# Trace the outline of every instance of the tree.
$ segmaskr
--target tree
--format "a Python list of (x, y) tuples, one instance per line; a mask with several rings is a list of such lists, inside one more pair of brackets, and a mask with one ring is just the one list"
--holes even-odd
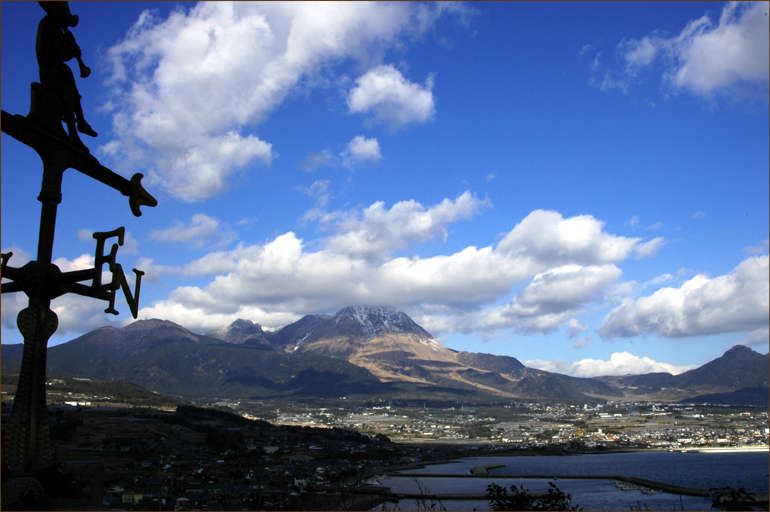
[(744, 488), (734, 489), (730, 486), (719, 488), (713, 488), (709, 490), (712, 498), (712, 509), (716, 509), (728, 511), (749, 511), (754, 510), (755, 502), (756, 501), (753, 495), (747, 492)]
[(513, 493), (509, 495), (507, 489), (493, 483), (488, 486), (486, 493), (490, 501), (490, 510), (496, 511), (578, 511), (583, 509), (573, 504), (571, 494), (564, 494), (553, 482), (549, 482), (550, 489), (543, 495), (533, 495), (521, 485), (518, 489), (514, 484), (509, 488)]

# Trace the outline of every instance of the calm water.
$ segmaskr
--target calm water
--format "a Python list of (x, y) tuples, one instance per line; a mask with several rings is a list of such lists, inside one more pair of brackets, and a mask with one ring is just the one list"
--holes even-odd
[[(549, 480), (529, 478), (505, 479), (495, 475), (511, 474), (520, 475), (616, 475), (642, 478), (675, 485), (706, 489), (714, 487), (730, 486), (736, 489), (742, 487), (751, 492), (768, 493), (770, 466), (770, 456), (767, 452), (706, 454), (686, 453), (651, 452), (562, 456), (485, 457), (462, 459), (451, 463), (428, 466), (408, 473), (422, 473), (467, 475), (473, 467), (484, 464), (503, 464), (504, 467), (490, 470), (490, 478), (479, 478), (391, 477), (383, 479), (382, 485), (391, 487), (393, 491), (407, 493), (424, 491), (439, 494), (484, 493), (488, 484), (493, 482), (501, 486), (522, 485), (531, 492), (546, 492)], [(612, 480), (559, 479), (554, 482), (564, 493), (572, 494), (572, 502), (586, 510), (628, 510), (642, 506), (654, 510), (711, 510), (711, 499), (665, 493), (647, 495), (637, 491), (623, 491), (614, 487)], [(446, 500), (441, 504), (448, 510), (488, 510), (488, 501), (464, 501)], [(414, 510), (420, 507), (404, 500), (397, 507), (403, 510)]]

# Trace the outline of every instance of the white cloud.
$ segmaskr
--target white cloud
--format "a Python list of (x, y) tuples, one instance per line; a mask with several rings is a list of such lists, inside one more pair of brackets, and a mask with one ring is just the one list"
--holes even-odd
[(680, 337), (752, 330), (766, 326), (770, 318), (768, 284), (770, 277), (767, 255), (747, 258), (729, 274), (712, 278), (699, 274), (677, 288), (665, 287), (650, 296), (625, 301), (607, 315), (598, 331), (604, 338), (621, 337), (631, 337), (648, 333), (669, 337)]
[(58, 267), (63, 272), (67, 272), (79, 270), (86, 270), (94, 267), (94, 254), (84, 254), (72, 260), (67, 260), (66, 258), (62, 257), (55, 259), (52, 263)]
[(326, 240), (325, 245), (333, 253), (348, 254), (366, 259), (374, 259), (388, 257), (392, 252), (429, 241), (436, 238), (443, 242), (448, 235), (446, 228), (448, 224), (457, 220), (471, 218), (481, 207), (490, 205), (489, 200), (480, 200), (467, 190), (453, 201), (446, 198), (442, 203), (426, 208), (414, 200), (398, 202), (387, 210), (383, 202), (377, 202), (360, 212), (336, 215), (334, 223), (328, 227), (338, 233)]
[[(594, 301), (601, 301), (603, 292), (621, 274), (615, 263), (629, 256), (640, 239), (629, 239), (604, 232), (602, 223), (586, 215), (565, 219), (557, 212), (534, 211), (510, 231), (498, 246), (468, 247), (450, 254), (427, 257), (393, 257), (392, 253), (430, 241), (444, 241), (448, 236), (448, 225), (475, 214), (489, 203), (468, 192), (427, 207), (415, 201), (402, 201), (389, 208), (379, 202), (361, 210), (320, 214), (317, 218), (332, 234), (313, 243), (314, 251), (293, 233), (285, 233), (264, 244), (250, 245), (242, 243), (232, 250), (213, 252), (181, 268), (151, 267), (163, 272), (192, 277), (214, 276), (207, 285), (176, 288), (167, 298), (141, 310), (140, 315), (166, 318), (196, 329), (219, 327), (221, 318), (235, 318), (247, 309), (264, 312), (248, 318), (267, 325), (265, 318), (286, 318), (334, 311), (351, 304), (390, 304), (405, 310), (435, 335), (459, 331), (485, 333), (512, 327), (533, 332), (543, 332), (565, 325), (576, 332), (582, 324), (568, 321)], [(531, 279), (531, 283), (510, 300), (509, 306), (494, 305), (511, 296), (516, 285)], [(313, 190), (320, 194), (325, 193), (321, 184)]]
[(328, 180), (317, 180), (309, 186), (302, 186), (298, 187), (299, 191), (315, 199), (320, 207), (324, 207), (328, 204), (329, 198), (329, 187), (331, 182)]
[(0, 313), (2, 316), (2, 323), (3, 327), (17, 332), (17, 317), (19, 312), (28, 306), (28, 297), (22, 292), (16, 292), (14, 293), (6, 293), (2, 294), (2, 308), (0, 308)]
[(376, 138), (366, 138), (360, 135), (353, 138), (348, 144), (345, 149), (340, 155), (343, 165), (350, 169), (363, 163), (370, 161), (378, 161), (382, 159), (379, 143)]
[(647, 242), (638, 244), (634, 250), (636, 253), (636, 258), (639, 259), (656, 256), (659, 251), (666, 242), (663, 237), (657, 237)]
[(745, 345), (757, 347), (763, 349), (766, 353), (768, 349), (768, 345), (770, 345), (770, 328), (767, 327), (763, 327), (750, 332), (745, 342)]
[(32, 255), (27, 251), (21, 248), (14, 244), (9, 249), (8, 247), (2, 248), (2, 254), (13, 253), (9, 259), (7, 264), (12, 267), (19, 268), (31, 261)]
[[(51, 301), (51, 309), (56, 315), (58, 319), (58, 325), (56, 329), (56, 336), (78, 335), (108, 324), (110, 316), (103, 311), (109, 306), (107, 302), (70, 293), (57, 298)], [(3, 304), (2, 315), (4, 327), (18, 333), (18, 328), (16, 324), (16, 318), (21, 310), (28, 306), (28, 297), (23, 293), (3, 294)], [(121, 312), (128, 312), (128, 307), (123, 300), (116, 299), (115, 309)]]
[(627, 71), (634, 75), (637, 68), (646, 66), (652, 63), (660, 49), (660, 43), (657, 38), (653, 39), (649, 37), (644, 37), (640, 40), (634, 40), (626, 42), (626, 49), (625, 58), (627, 62)]
[[(164, 21), (145, 11), (124, 38), (106, 52), (112, 68), (108, 83), (115, 89), (105, 108), (113, 110), (113, 130), (117, 138), (104, 144), (99, 151), (112, 157), (120, 169), (144, 168), (149, 184), (160, 183), (174, 196), (193, 202), (225, 191), (232, 173), (259, 161), (268, 166), (276, 156), (273, 146), (252, 131), (301, 83), (316, 83), (302, 78), (313, 76), (326, 67), (348, 58), (370, 65), (389, 47), (412, 41), (431, 28), (438, 18), (447, 15), (463, 20), (463, 10), (396, 2), (200, 2), (187, 11), (179, 7)], [(404, 107), (407, 121), (422, 120), (419, 106), (428, 90), (419, 85), (413, 93), (401, 96), (402, 104), (370, 100), (361, 108), (372, 109), (391, 123), (401, 118), (395, 107)]]
[(601, 297), (603, 289), (620, 277), (621, 271), (613, 263), (601, 266), (586, 266), (570, 265), (553, 269), (535, 276), (530, 285), (516, 295), (509, 305), (502, 311), (502, 316), (510, 319), (510, 325), (515, 327), (519, 332), (536, 332), (541, 333), (556, 330), (570, 317), (580, 313), (585, 305)]
[(382, 65), (371, 70), (356, 80), (356, 85), (350, 92), (348, 99), (348, 107), (352, 113), (371, 113), (373, 122), (386, 124), (392, 129), (396, 129), (413, 122), (424, 123), (433, 118), (435, 111), (435, 104), (432, 92), (433, 80), (430, 76), (424, 85), (415, 84), (406, 79), (400, 72), (391, 65)]
[(585, 336), (584, 338), (578, 339), (574, 341), (572, 347), (576, 349), (582, 348), (586, 347), (589, 343), (591, 339), (591, 336)]
[(154, 230), (150, 232), (150, 238), (160, 242), (169, 243), (179, 243), (188, 244), (191, 248), (200, 249), (208, 245), (216, 247), (226, 246), (236, 238), (236, 234), (219, 220), (200, 213), (193, 215), (189, 224), (185, 225), (178, 221), (172, 227), (162, 230)]
[(710, 97), (716, 92), (724, 91), (742, 84), (767, 84), (770, 58), (770, 36), (768, 20), (768, 2), (730, 2), (724, 8), (716, 27), (707, 16), (692, 22), (671, 43), (677, 66), (665, 76), (677, 88), (688, 89), (702, 96)]
[(311, 172), (323, 167), (332, 166), (336, 161), (336, 159), (327, 148), (323, 150), (309, 154), (300, 165), (300, 167), (307, 171)]
[[(55, 334), (57, 337), (69, 335), (78, 335), (110, 323), (110, 316), (104, 313), (109, 304), (105, 301), (72, 293), (68, 293), (52, 300), (50, 309), (58, 316), (58, 326)], [(2, 327), (18, 332), (16, 321), (18, 313), (28, 306), (28, 297), (22, 292), (2, 294)], [(83, 254), (71, 260), (60, 256), (51, 262), (63, 272), (67, 272), (94, 268), (94, 254)], [(14, 256), (8, 264), (15, 267), (23, 265), (29, 257), (25, 251), (14, 250)], [(124, 313), (129, 311), (122, 294), (119, 290), (116, 295), (115, 309)], [(112, 275), (105, 263), (102, 273), (102, 283), (109, 283), (112, 279)], [(126, 275), (131, 290), (135, 290), (134, 272), (129, 271)], [(86, 281), (82, 284), (90, 285), (90, 281)]]
[(567, 322), (568, 332), (568, 336), (570, 339), (575, 338), (579, 335), (588, 330), (588, 327), (578, 320), (573, 318)]
[(590, 82), (604, 90), (615, 88), (627, 92), (633, 84), (641, 80), (643, 72), (659, 72), (663, 83), (670, 92), (688, 91), (711, 101), (720, 95), (736, 99), (762, 99), (766, 101), (770, 55), (768, 23), (768, 2), (729, 2), (722, 10), (719, 20), (715, 22), (707, 14), (688, 23), (678, 35), (668, 37), (659, 30), (639, 39), (624, 39), (617, 47), (625, 63), (623, 70), (600, 70), (595, 61), (591, 68), (595, 73)]
[(694, 368), (693, 366), (678, 366), (656, 361), (648, 357), (640, 357), (626, 352), (612, 353), (609, 361), (594, 359), (585, 359), (572, 363), (560, 360), (551, 361), (539, 360), (526, 361), (524, 365), (551, 372), (555, 372), (577, 377), (592, 377), (610, 375), (642, 374), (656, 372), (666, 372), (676, 375)]
[(770, 240), (765, 239), (762, 244), (756, 246), (752, 246), (744, 248), (744, 251), (748, 253), (748, 254), (757, 255), (767, 252)]
[[(145, 273), (145, 282), (158, 281), (165, 275), (205, 279), (209, 284), (176, 288), (166, 299), (144, 307), (139, 316), (166, 318), (194, 329), (219, 327), (220, 321), (258, 311), (248, 318), (267, 325), (266, 319), (296, 319), (305, 314), (331, 312), (351, 304), (390, 304), (404, 309), (435, 335), (456, 332), (473, 332), (491, 336), (501, 329), (513, 328), (525, 332), (547, 332), (564, 326), (574, 339), (586, 328), (576, 317), (593, 304), (604, 302), (622, 273), (616, 264), (633, 254), (642, 243), (641, 239), (620, 237), (604, 231), (604, 223), (590, 216), (563, 217), (558, 212), (534, 210), (503, 237), (498, 246), (466, 247), (453, 253), (426, 257), (393, 255), (427, 242), (442, 243), (450, 236), (450, 224), (475, 215), (491, 203), (468, 192), (427, 207), (414, 200), (401, 201), (388, 208), (381, 202), (350, 211), (327, 212), (322, 208), (330, 193), (328, 180), (319, 180), (300, 190), (316, 200), (314, 220), (329, 233), (308, 245), (291, 231), (263, 244), (239, 243), (235, 248), (214, 250), (182, 267), (167, 266), (148, 258), (136, 263)], [(190, 245), (204, 241), (213, 245), (222, 240), (222, 226), (218, 220), (202, 215), (152, 235)], [(66, 264), (91, 265), (90, 254)], [(515, 287), (525, 284), (517, 293)]]
[(498, 247), (500, 251), (506, 252), (531, 265), (531, 273), (536, 273), (559, 266), (570, 264), (594, 265), (621, 261), (639, 246), (640, 238), (630, 238), (608, 234), (603, 231), (604, 223), (589, 215), (581, 215), (565, 219), (556, 211), (536, 210), (531, 213), (503, 238)]
[(329, 180), (317, 180), (309, 186), (301, 186), (297, 189), (302, 193), (314, 199), (315, 204), (303, 216), (300, 223), (304, 225), (307, 221), (312, 221), (324, 218), (328, 215), (326, 208), (329, 202), (331, 196)]

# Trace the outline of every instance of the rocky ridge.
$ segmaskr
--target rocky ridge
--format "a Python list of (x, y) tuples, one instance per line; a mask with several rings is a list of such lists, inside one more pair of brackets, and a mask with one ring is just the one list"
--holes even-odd
[[(260, 398), (274, 396), (338, 396), (357, 393), (394, 393), (407, 389), (425, 394), (441, 390), (459, 395), (482, 394), (514, 399), (599, 400), (656, 400), (675, 401), (705, 398), (745, 404), (768, 402), (768, 356), (738, 345), (721, 357), (701, 367), (677, 376), (665, 373), (589, 378), (577, 378), (527, 367), (514, 357), (456, 351), (446, 348), (407, 315), (393, 308), (352, 306), (331, 315), (309, 315), (274, 332), (244, 318), (200, 336), (172, 322), (161, 320), (139, 320), (122, 329), (103, 327), (48, 350), (48, 370), (84, 377), (124, 380), (167, 394), (189, 397), (204, 396)], [(2, 371), (18, 371), (21, 353), (18, 346), (2, 345)]]

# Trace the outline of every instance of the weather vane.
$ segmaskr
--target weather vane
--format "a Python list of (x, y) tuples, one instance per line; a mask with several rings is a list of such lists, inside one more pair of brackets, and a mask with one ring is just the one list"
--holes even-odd
[[(57, 205), (62, 202), (61, 184), (64, 170), (72, 168), (101, 182), (127, 196), (132, 214), (141, 216), (140, 206), (154, 207), (158, 203), (141, 185), (142, 174), (136, 174), (129, 180), (101, 165), (80, 139), (79, 133), (93, 137), (98, 135), (85, 120), (74, 75), (66, 62), (76, 58), (79, 65), (81, 78), (86, 78), (91, 71), (83, 62), (80, 48), (69, 29), (78, 25), (78, 16), (71, 14), (67, 1), (40, 1), (40, 5), (46, 14), (39, 23), (36, 45), (40, 82), (31, 84), (31, 108), (27, 117), (2, 111), (2, 131), (35, 150), (43, 161), (43, 175), (41, 191), (37, 199), (42, 203), (37, 258), (18, 269), (8, 265), (13, 253), (2, 254), (0, 270), (3, 278), (11, 281), (2, 283), (0, 292), (24, 292), (29, 298), (28, 306), (18, 314), (17, 324), (24, 339), (24, 347), (18, 385), (10, 416), (3, 430), (3, 464), (19, 475), (33, 475), (50, 464), (50, 438), (45, 389), (47, 342), (58, 327), (58, 316), (49, 308), (52, 300), (69, 292), (108, 301), (107, 313), (118, 314), (114, 307), (117, 289), (122, 289), (133, 317), (137, 317), (142, 272), (136, 269), (135, 292), (131, 292), (121, 265), (116, 260), (118, 248), (124, 244), (125, 228), (121, 227), (109, 232), (94, 233), (96, 248), (93, 268), (63, 273), (52, 261)], [(110, 282), (101, 282), (105, 264), (112, 275)], [(105, 241), (115, 238), (117, 242), (105, 253)]]

